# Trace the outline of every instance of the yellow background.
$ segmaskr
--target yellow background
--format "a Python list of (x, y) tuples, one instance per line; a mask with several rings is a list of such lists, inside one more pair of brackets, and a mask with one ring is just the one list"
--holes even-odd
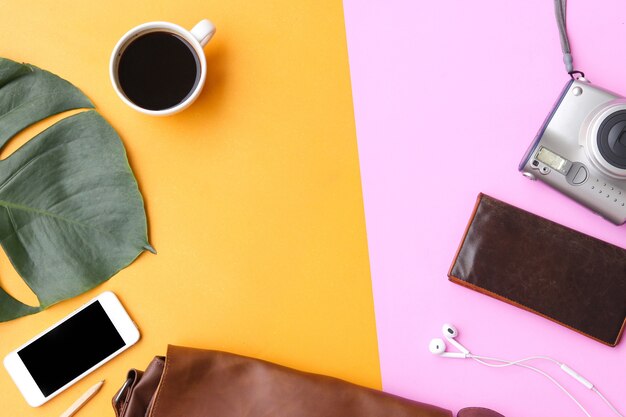
[[(113, 290), (123, 302), (143, 332), (140, 343), (39, 409), (29, 409), (4, 369), (0, 369), (0, 416), (57, 416), (98, 379), (107, 379), (102, 391), (79, 415), (114, 415), (109, 401), (131, 367), (144, 368), (154, 355), (165, 353), (166, 343), (226, 350), (267, 359), (305, 370), (329, 374), (377, 388), (380, 383), (375, 328), (342, 7), (340, 0), (272, 1), (229, 0), (107, 1), (11, 1), (2, 1), (0, 20), (0, 56), (37, 65), (70, 80), (87, 94), (122, 137), (146, 203), (151, 241), (159, 255), (145, 254), (105, 284), (80, 297), (61, 303), (43, 312), (0, 325), (0, 357), (4, 355), (104, 290)], [(198, 101), (185, 112), (168, 118), (151, 118), (127, 108), (116, 96), (108, 79), (108, 59), (115, 42), (131, 27), (150, 20), (167, 20), (189, 28), (206, 16), (217, 25), (217, 34), (205, 49), (208, 62), (208, 81)], [(0, 284), (23, 301), (35, 302), (2, 253), (0, 260)]]

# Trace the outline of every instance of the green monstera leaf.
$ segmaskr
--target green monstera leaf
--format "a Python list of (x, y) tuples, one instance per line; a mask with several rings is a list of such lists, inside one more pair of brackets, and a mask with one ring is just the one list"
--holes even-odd
[[(148, 242), (146, 218), (142, 197), (128, 162), (123, 144), (114, 129), (94, 110), (87, 110), (61, 120), (31, 139), (6, 159), (0, 161), (0, 243), (17, 272), (37, 296), (40, 305), (35, 307), (24, 304), (0, 288), (0, 321), (6, 321), (37, 312), (51, 305), (82, 293), (100, 284), (128, 265), (144, 250), (154, 251)], [(14, 136), (25, 128), (52, 115), (73, 109), (94, 109), (91, 101), (76, 87), (51, 73), (35, 67), (0, 58), (0, 150)]]

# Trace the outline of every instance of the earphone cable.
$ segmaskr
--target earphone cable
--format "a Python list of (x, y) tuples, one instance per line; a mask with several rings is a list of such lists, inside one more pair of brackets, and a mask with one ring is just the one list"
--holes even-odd
[(595, 387), (593, 383), (577, 372), (566, 364), (546, 355), (536, 355), (513, 361), (503, 359), (471, 354), (470, 350), (454, 339), (458, 336), (458, 330), (452, 325), (447, 323), (442, 326), (442, 332), (449, 341), (462, 352), (456, 353), (447, 352), (445, 342), (439, 338), (432, 339), (429, 344), (429, 349), (432, 354), (450, 358), (470, 358), (483, 365), (494, 368), (499, 368), (511, 366), (516, 366), (528, 369), (545, 377), (555, 385), (569, 397), (581, 410), (587, 417), (591, 417), (590, 413), (583, 406), (568, 390), (549, 374), (541, 369), (523, 363), (535, 360), (542, 360), (549, 361), (557, 365), (560, 370), (564, 372), (584, 386), (589, 390), (593, 390), (615, 414), (620, 417), (624, 417), (610, 401)]
[(506, 361), (488, 357), (470, 354), (469, 356), (475, 358), (486, 360), (505, 362), (501, 364), (490, 364), (494, 367), (505, 367), (529, 361), (536, 360), (547, 360), (552, 362), (561, 367), (562, 363), (555, 359), (547, 356), (539, 355), (529, 357), (514, 361)]
[[(472, 358), (482, 359), (481, 363), (485, 364), (485, 365), (498, 368), (510, 366), (515, 365), (519, 365), (523, 362), (540, 359), (548, 360), (556, 364), (557, 364), (560, 368), (563, 364), (555, 359), (547, 356), (539, 355), (526, 358), (514, 361), (507, 361), (495, 358), (488, 357), (470, 354), (469, 357)], [(624, 417), (617, 409), (595, 386), (590, 389), (595, 392), (606, 404), (616, 415), (620, 417)], [(502, 362), (501, 364), (488, 364), (484, 362), (484, 360), (488, 360)]]
[(592, 389), (609, 407), (616, 415), (620, 417), (624, 417), (608, 399), (601, 394), (599, 390), (598, 390), (594, 387)]
[[(568, 396), (583, 412), (587, 417), (592, 417), (586, 409), (582, 405), (570, 392), (551, 376), (545, 372), (539, 369), (532, 366), (526, 365), (517, 361), (513, 362), (501, 359), (481, 356), (470, 354), (468, 357), (479, 363), (489, 367), (493, 367), (498, 368), (505, 366), (512, 366), (510, 365), (526, 368), (531, 370), (542, 375), (552, 382)], [(502, 364), (493, 364), (483, 361), (485, 360), (489, 360), (498, 362), (502, 362)]]

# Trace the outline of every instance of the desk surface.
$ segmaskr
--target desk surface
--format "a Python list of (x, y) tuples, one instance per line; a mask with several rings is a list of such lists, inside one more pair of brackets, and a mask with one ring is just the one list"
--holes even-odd
[[(494, 0), (481, 1), (345, 0), (344, 4), (370, 254), (383, 385), (392, 392), (456, 409), (470, 405), (490, 406), (507, 416), (583, 416), (574, 403), (549, 382), (528, 370), (516, 368), (493, 370), (470, 361), (448, 360), (432, 356), (427, 349), (430, 338), (441, 337), (441, 324), (452, 321), (460, 331), (459, 340), (477, 354), (515, 359), (538, 354), (548, 354), (563, 361), (595, 383), (622, 411), (626, 413), (626, 340), (616, 348), (607, 347), (545, 319), (448, 282), (446, 274), (480, 191), (575, 229), (626, 248), (626, 227), (614, 226), (541, 183), (529, 182), (517, 170), (517, 165), (568, 78), (564, 69), (552, 2), (543, 0), (508, 1)], [(568, 1), (568, 26), (575, 63), (597, 85), (626, 94), (626, 56), (621, 51), (626, 34), (624, 1), (614, 0), (601, 2)], [(595, 417), (612, 415), (600, 399), (551, 365), (538, 363), (571, 390)]]
[[(85, 415), (114, 415), (109, 402), (130, 367), (145, 367), (153, 355), (164, 354), (167, 343), (228, 350), (267, 359), (306, 370), (334, 375), (376, 388), (380, 383), (375, 327), (343, 15), (340, 1), (276, 1), (270, 2), (194, 0), (168, 1), (38, 1), (7, 1), (2, 4), (0, 56), (35, 64), (66, 78), (82, 89), (121, 135), (146, 202), (151, 242), (159, 255), (142, 254), (137, 261), (97, 289), (32, 316), (0, 324), (2, 356), (105, 289), (115, 291), (143, 331), (140, 343), (41, 408), (29, 409), (4, 370), (0, 370), (2, 416), (57, 416), (98, 379), (107, 379), (102, 391), (81, 413)], [(153, 20), (167, 20), (189, 28), (204, 17), (214, 20), (218, 33), (206, 48), (209, 78), (200, 99), (181, 115), (153, 119), (129, 109), (116, 97), (108, 78), (108, 55), (119, 38), (134, 25)], [(17, 297), (31, 303), (36, 302), (2, 254), (0, 258), (0, 284)]]

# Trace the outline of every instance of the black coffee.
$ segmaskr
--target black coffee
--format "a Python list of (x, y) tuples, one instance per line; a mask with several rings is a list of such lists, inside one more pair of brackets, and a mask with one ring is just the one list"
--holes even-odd
[(163, 110), (173, 107), (182, 102), (193, 92), (199, 80), (200, 74), (200, 64), (192, 47), (183, 38), (168, 32), (152, 32), (136, 38), (124, 49), (118, 63), (118, 78), (120, 86), (127, 98), (140, 107), (150, 110)]

